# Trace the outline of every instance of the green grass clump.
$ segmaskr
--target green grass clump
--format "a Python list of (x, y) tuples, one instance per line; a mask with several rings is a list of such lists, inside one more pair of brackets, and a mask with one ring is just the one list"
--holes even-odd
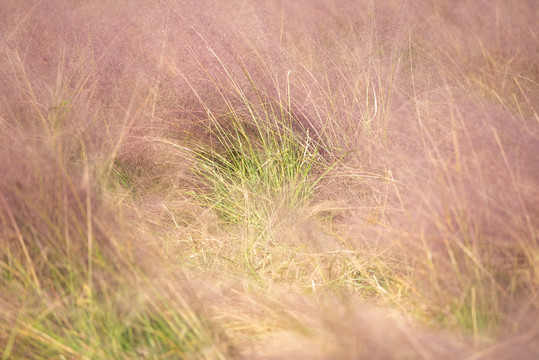
[[(164, 308), (157, 308), (155, 303), (137, 300), (137, 295), (122, 299), (117, 297), (124, 292), (119, 289), (110, 289), (105, 293), (88, 296), (84, 294), (65, 294), (61, 300), (53, 298), (24, 302), (18, 317), (12, 327), (1, 329), (10, 337), (3, 354), (4, 359), (26, 357), (40, 359), (71, 357), (90, 359), (173, 359), (196, 355), (201, 356), (201, 352), (212, 347), (212, 338), (204, 338), (203, 323), (190, 324), (185, 316), (193, 316), (181, 310), (170, 308), (170, 303)], [(210, 358), (218, 358), (219, 351), (214, 351)]]
[(308, 138), (303, 139), (288, 128), (277, 130), (262, 127), (258, 123), (253, 132), (249, 132), (243, 120), (231, 118), (232, 127), (227, 131), (221, 128), (214, 132), (218, 141), (214, 149), (197, 151), (195, 169), (197, 176), (204, 182), (208, 190), (200, 194), (200, 199), (208, 206), (214, 209), (227, 221), (233, 223), (246, 223), (265, 227), (271, 219), (272, 214), (281, 209), (294, 210), (306, 202), (312, 195), (321, 177), (319, 167), (323, 164), (317, 150)]

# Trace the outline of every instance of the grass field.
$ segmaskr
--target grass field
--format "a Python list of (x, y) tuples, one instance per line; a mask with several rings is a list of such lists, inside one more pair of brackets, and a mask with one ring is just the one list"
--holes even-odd
[(280, 0), (158, 0), (49, 1), (3, 0), (0, 5), (0, 357), (9, 359), (539, 359), (539, 6), (533, 0), (416, 0), (412, 1)]

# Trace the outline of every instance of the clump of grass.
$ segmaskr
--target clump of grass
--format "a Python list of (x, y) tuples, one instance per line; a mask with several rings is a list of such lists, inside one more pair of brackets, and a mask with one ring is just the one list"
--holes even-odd
[(132, 295), (124, 299), (121, 289), (117, 288), (90, 297), (79, 294), (65, 294), (61, 300), (50, 298), (32, 302), (27, 300), (22, 303), (17, 319), (12, 323), (8, 323), (2, 331), (8, 339), (3, 354), (3, 358), (33, 358), (40, 359), (54, 357), (81, 357), (91, 359), (105, 359), (109, 358), (124, 359), (141, 358), (173, 358), (193, 356), (204, 358), (223, 358), (217, 349), (211, 350), (213, 339), (202, 340), (206, 335), (199, 332), (204, 323), (190, 324), (185, 316), (197, 316), (178, 309), (171, 308), (170, 303), (165, 304), (166, 308), (156, 306), (154, 293), (152, 302), (136, 302)]
[(272, 129), (256, 122), (252, 131), (243, 119), (233, 117), (228, 119), (232, 125), (225, 129), (221, 124), (213, 131), (216, 141), (214, 149), (196, 151), (195, 173), (208, 187), (209, 191), (200, 194), (200, 198), (208, 206), (215, 209), (225, 220), (234, 223), (246, 223), (259, 226), (267, 225), (275, 212), (281, 209), (295, 210), (307, 201), (312, 195), (320, 179), (320, 173), (316, 177), (316, 167), (323, 164), (314, 143), (309, 142), (308, 137), (302, 138), (287, 127), (280, 129)]
[[(213, 332), (198, 313), (189, 306), (182, 294), (149, 277), (149, 268), (144, 265), (149, 259), (137, 260), (132, 247), (133, 238), (125, 228), (121, 234), (115, 229), (124, 227), (101, 212), (97, 192), (89, 181), (79, 191), (73, 179), (59, 169), (42, 161), (26, 178), (11, 179), (0, 187), (0, 216), (2, 231), (0, 235), (0, 285), (3, 295), (0, 301), (3, 308), (18, 307), (17, 312), (1, 313), (0, 336), (4, 359), (15, 358), (81, 357), (91, 359), (118, 358), (116, 359), (196, 356), (203, 358), (223, 358), (220, 350), (213, 347)], [(19, 190), (34, 186), (42, 192), (28, 197)]]
[[(324, 142), (323, 133), (315, 132), (316, 137), (311, 137), (309, 130), (310, 121), (300, 119), (293, 110), (290, 95), (290, 83), (287, 75), (287, 86), (284, 95), (278, 86), (268, 90), (261, 88), (241, 60), (235, 59), (244, 74), (247, 86), (242, 86), (224, 61), (212, 48), (208, 49), (220, 66), (225, 78), (224, 83), (217, 83), (208, 72), (204, 63), (199, 66), (205, 71), (228, 110), (222, 115), (209, 105), (193, 86), (191, 87), (209, 117), (209, 124), (206, 129), (207, 134), (201, 145), (193, 150), (194, 158), (194, 172), (205, 186), (206, 191), (199, 192), (197, 196), (205, 205), (217, 211), (225, 221), (232, 223), (243, 223), (264, 227), (272, 222), (275, 214), (281, 210), (294, 211), (304, 204), (314, 193), (317, 186), (334, 164), (323, 157), (320, 150)], [(268, 93), (277, 93), (276, 99)], [(261, 59), (262, 64), (267, 70), (267, 65)]]

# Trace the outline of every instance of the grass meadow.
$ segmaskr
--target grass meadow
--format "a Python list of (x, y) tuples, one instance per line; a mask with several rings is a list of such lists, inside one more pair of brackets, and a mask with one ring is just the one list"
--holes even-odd
[(534, 0), (412, 0), (287, 0), (155, 0), (50, 1), (2, 0), (0, 4), (0, 358), (14, 359), (538, 359), (539, 350), (539, 6)]

